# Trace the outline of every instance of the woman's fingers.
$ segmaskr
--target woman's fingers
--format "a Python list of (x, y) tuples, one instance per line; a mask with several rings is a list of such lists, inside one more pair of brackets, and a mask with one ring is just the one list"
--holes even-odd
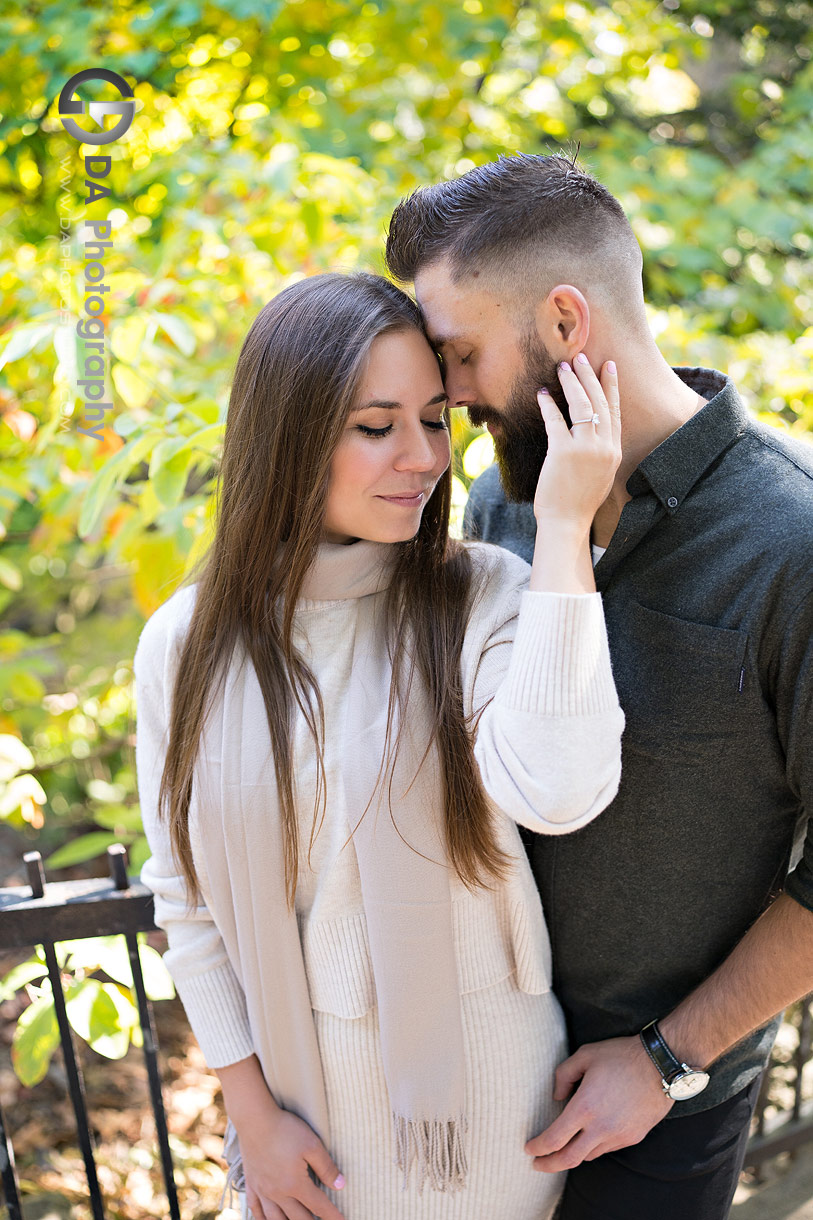
[(598, 415), (597, 427), (600, 434), (608, 436), (611, 434), (611, 420), (608, 402), (602, 385), (584, 353), (579, 352), (573, 362), (573, 375), (578, 381), (590, 407), (584, 407), (585, 415), (579, 418), (589, 418)]
[[(538, 398), (548, 437), (548, 452), (542, 467), (534, 498), (534, 512), (539, 522), (543, 519), (561, 523), (567, 520), (582, 528), (593, 520), (596, 510), (610, 492), (621, 455), (620, 446), (615, 439), (610, 405), (599, 380), (589, 364), (577, 357), (572, 368), (567, 362), (558, 366), (558, 374), (569, 408), (571, 424), (569, 429), (552, 396), (539, 393)], [(613, 402), (617, 399), (617, 392), (610, 386)], [(604, 372), (609, 387), (611, 375)]]
[[(341, 1190), (344, 1185), (344, 1178), (323, 1143), (319, 1142), (307, 1150), (305, 1158), (318, 1179), (326, 1186), (332, 1189)], [(344, 1220), (342, 1214), (315, 1184), (309, 1178), (300, 1195), (300, 1200), (321, 1220)]]
[(612, 439), (618, 449), (621, 445), (621, 427), (620, 398), (616, 365), (613, 361), (606, 361), (602, 367), (601, 372), (601, 385), (607, 401), (610, 419)]
[(324, 1145), (320, 1141), (313, 1148), (306, 1151), (306, 1159), (319, 1180), (326, 1186), (332, 1189), (340, 1190), (344, 1185), (344, 1179), (339, 1168), (333, 1160)]
[[(592, 373), (588, 365), (581, 366), (574, 363), (574, 367), (563, 361), (557, 368), (558, 376), (569, 405), (572, 425), (577, 427), (584, 427), (587, 421), (591, 420), (595, 410), (588, 388), (583, 383), (587, 376), (581, 369), (587, 369)], [(577, 367), (580, 370), (578, 374), (574, 371)]]
[(547, 390), (543, 389), (537, 392), (537, 400), (545, 425), (549, 444), (561, 444), (569, 436), (569, 432), (566, 421), (555, 401)]
[[(265, 1111), (262, 1122), (257, 1121), (241, 1129), (239, 1133), (247, 1181), (247, 1202), (252, 1210), (254, 1220), (313, 1220), (314, 1215), (323, 1220), (344, 1220), (342, 1214), (319, 1188), (319, 1182), (339, 1191), (345, 1184), (339, 1168), (318, 1136), (308, 1124), (294, 1114), (279, 1107), (273, 1102)], [(319, 1181), (314, 1181), (310, 1175), (311, 1169)]]
[[(287, 1220), (313, 1220), (313, 1213), (300, 1203), (297, 1199), (292, 1198), (285, 1201), (284, 1209)], [(320, 1212), (316, 1215), (327, 1215), (327, 1212)]]
[(344, 1220), (342, 1213), (338, 1210), (318, 1187), (309, 1182), (308, 1187), (301, 1192), (301, 1199), (311, 1212), (322, 1220)]
[(286, 1220), (285, 1213), (272, 1201), (262, 1202), (259, 1197), (247, 1192), (246, 1197), (247, 1211), (249, 1220)]
[[(577, 353), (572, 366), (565, 361), (558, 365), (557, 371), (570, 411), (571, 423), (576, 428), (588, 428), (594, 417), (598, 417), (596, 426), (600, 435), (614, 438), (614, 442), (620, 444), (620, 411), (617, 376), (613, 362), (606, 362), (602, 367), (600, 381), (584, 353)], [(549, 395), (540, 390), (536, 396), (546, 424), (549, 440), (552, 434), (562, 437), (567, 429), (562, 415)], [(579, 433), (571, 432), (575, 437)]]
[(296, 1196), (292, 1195), (282, 1199), (277, 1203), (270, 1200), (250, 1206), (252, 1220), (313, 1220), (314, 1215), (321, 1220), (344, 1220), (343, 1216), (318, 1187), (309, 1178), (306, 1184), (299, 1189)]

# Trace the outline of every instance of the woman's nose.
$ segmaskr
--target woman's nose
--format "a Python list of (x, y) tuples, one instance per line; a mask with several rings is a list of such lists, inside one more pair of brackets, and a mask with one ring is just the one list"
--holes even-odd
[(425, 471), (431, 470), (437, 462), (437, 453), (431, 442), (424, 424), (420, 422), (416, 428), (411, 428), (400, 451), (395, 463), (398, 469), (411, 469)]

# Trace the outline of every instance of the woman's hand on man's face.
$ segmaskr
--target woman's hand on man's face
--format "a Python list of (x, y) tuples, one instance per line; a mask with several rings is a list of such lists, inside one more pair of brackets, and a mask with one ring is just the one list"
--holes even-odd
[(558, 369), (561, 385), (568, 402), (572, 424), (570, 429), (549, 392), (539, 391), (538, 400), (548, 436), (548, 452), (541, 471), (534, 500), (534, 511), (537, 521), (558, 525), (572, 524), (580, 531), (588, 530), (597, 510), (610, 493), (621, 458), (621, 426), (617, 371), (612, 361), (604, 362), (599, 381), (583, 353), (578, 353), (572, 365), (561, 363)]

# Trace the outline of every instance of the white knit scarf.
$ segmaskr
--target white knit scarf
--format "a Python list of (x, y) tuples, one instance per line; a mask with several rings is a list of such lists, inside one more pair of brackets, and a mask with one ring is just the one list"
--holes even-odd
[[(404, 1187), (414, 1164), (419, 1192), (427, 1181), (433, 1190), (452, 1192), (466, 1185), (465, 1064), (461, 1008), (452, 921), (451, 892), (445, 846), (440, 762), (434, 745), (421, 766), (431, 725), (428, 697), (416, 671), (407, 707), (406, 722), (393, 769), (391, 754), (400, 726), (396, 707), (390, 741), (390, 760), (376, 789), (353, 760), (362, 752), (383, 760), (391, 671), (383, 631), (380, 600), (369, 595), (388, 587), (395, 552), (392, 545), (361, 540), (349, 545), (321, 543), (300, 595), (318, 601), (358, 598), (348, 718), (343, 728), (345, 816), (357, 857), (376, 992), (382, 1055), (395, 1137), (396, 1165), (402, 1171)], [(324, 1141), (329, 1142), (324, 1085), (310, 1006), (304, 1009), (304, 968), (296, 916), (286, 908), (281, 859), (275, 885), (277, 933), (267, 947), (277, 960), (276, 978), (286, 981), (266, 1001), (269, 1053), (263, 1067), (268, 1086), (280, 1105), (310, 1117)], [(228, 1127), (223, 1151), (230, 1163), (228, 1185), (243, 1186), (237, 1137)], [(391, 811), (387, 802), (390, 774), (392, 778)]]

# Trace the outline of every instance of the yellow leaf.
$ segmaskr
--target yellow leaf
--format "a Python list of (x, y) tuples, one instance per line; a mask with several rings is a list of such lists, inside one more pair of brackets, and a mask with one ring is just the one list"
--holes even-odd
[(494, 446), (491, 434), (485, 433), (474, 438), (467, 447), (463, 456), (463, 468), (466, 475), (473, 480), (483, 473), (494, 461)]
[(134, 549), (136, 564), (132, 577), (133, 592), (137, 604), (144, 616), (148, 617), (171, 596), (182, 580), (184, 572), (184, 558), (173, 538), (155, 533), (143, 536)]
[(117, 392), (128, 407), (136, 409), (144, 407), (150, 398), (152, 391), (148, 384), (129, 367), (121, 363), (115, 363), (112, 368), (112, 379)]

